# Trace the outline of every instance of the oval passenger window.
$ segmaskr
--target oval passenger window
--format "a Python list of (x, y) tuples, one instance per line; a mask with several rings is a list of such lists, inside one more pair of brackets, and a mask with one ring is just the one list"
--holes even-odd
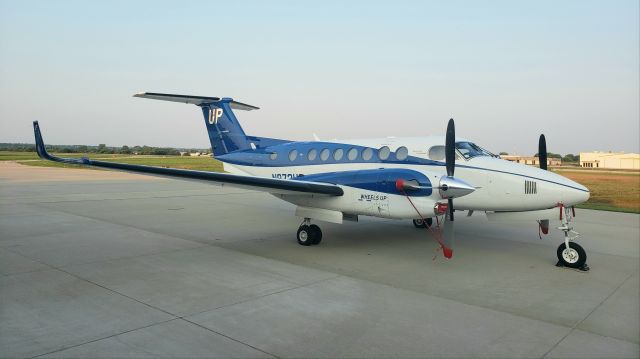
[(343, 149), (337, 148), (339, 149), (336, 149), (333, 155), (334, 160), (338, 161), (342, 159), (344, 153)]
[(371, 160), (371, 159), (373, 155), (373, 150), (370, 148), (366, 148), (362, 153), (363, 160), (367, 161)]
[(308, 153), (308, 160), (312, 161), (316, 159), (317, 155), (317, 150), (315, 149), (311, 149)]
[(290, 151), (289, 156), (289, 160), (291, 161), (293, 161), (297, 158), (298, 152), (296, 149), (294, 149)]
[(355, 159), (357, 158), (358, 154), (358, 150), (356, 148), (352, 148), (348, 151), (347, 156), (350, 161), (356, 160)]
[(389, 158), (390, 154), (390, 149), (388, 146), (384, 146), (379, 149), (378, 157), (379, 155), (380, 160), (386, 160)]
[(429, 149), (428, 154), (429, 159), (434, 160), (444, 160), (445, 158), (445, 146), (438, 145), (434, 146), (433, 146)]
[(408, 155), (408, 149), (404, 146), (400, 146), (396, 151), (396, 159), (401, 161), (406, 159)]
[(327, 150), (326, 148), (322, 150), (320, 154), (320, 158), (322, 161), (326, 161), (329, 157), (330, 156), (330, 152), (328, 148)]

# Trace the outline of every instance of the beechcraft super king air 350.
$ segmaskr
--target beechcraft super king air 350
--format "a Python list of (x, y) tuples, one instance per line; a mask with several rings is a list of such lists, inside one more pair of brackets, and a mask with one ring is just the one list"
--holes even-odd
[(574, 240), (579, 235), (573, 229), (574, 206), (587, 200), (591, 194), (586, 187), (547, 170), (545, 137), (541, 134), (539, 142), (540, 169), (503, 160), (470, 140), (456, 137), (453, 119), (449, 120), (445, 136), (398, 138), (382, 138), (342, 141), (315, 141), (301, 142), (246, 135), (234, 114), (234, 110), (254, 110), (259, 108), (229, 98), (177, 95), (145, 92), (134, 95), (136, 97), (192, 104), (201, 108), (214, 157), (223, 163), (226, 173), (174, 169), (99, 161), (86, 158), (62, 158), (51, 155), (46, 150), (37, 121), (33, 123), (38, 155), (47, 160), (181, 179), (195, 180), (267, 192), (296, 206), (295, 215), (304, 219), (297, 231), (297, 242), (304, 246), (320, 244), (322, 231), (312, 220), (340, 223), (346, 220), (357, 221), (359, 216), (371, 216), (392, 219), (411, 219), (416, 227), (430, 229), (446, 257), (453, 256), (454, 211), (485, 212), (489, 219), (538, 221), (539, 232), (547, 234), (551, 220), (559, 222), (558, 229), (564, 232), (564, 240), (557, 249), (558, 265), (587, 271), (586, 253)]

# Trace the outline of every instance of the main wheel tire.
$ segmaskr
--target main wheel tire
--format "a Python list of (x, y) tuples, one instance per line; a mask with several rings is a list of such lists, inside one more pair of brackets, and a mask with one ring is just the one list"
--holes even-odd
[(305, 246), (309, 246), (313, 244), (313, 236), (312, 231), (311, 231), (309, 226), (305, 225), (301, 225), (303, 226), (300, 226), (297, 232), (297, 240), (299, 244)]
[(585, 251), (581, 246), (574, 242), (569, 242), (569, 247), (567, 250), (565, 243), (563, 243), (558, 247), (557, 252), (557, 256), (560, 263), (565, 266), (571, 268), (583, 268), (586, 262), (587, 256)]
[(312, 236), (312, 245), (316, 245), (320, 243), (322, 239), (322, 232), (319, 226), (313, 224), (309, 226), (309, 230)]
[(433, 220), (429, 217), (424, 220), (420, 219), (415, 219), (414, 218), (413, 223), (416, 228), (430, 228), (432, 224)]

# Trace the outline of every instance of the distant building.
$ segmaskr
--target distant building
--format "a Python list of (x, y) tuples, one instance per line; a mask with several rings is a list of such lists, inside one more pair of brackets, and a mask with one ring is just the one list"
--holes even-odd
[[(501, 155), (500, 158), (506, 160), (514, 162), (519, 163), (536, 166), (539, 166), (540, 162), (539, 157), (529, 157), (514, 155)], [(547, 158), (547, 166), (559, 166), (562, 164), (562, 160), (559, 158)]]
[(590, 168), (599, 168), (622, 169), (633, 169), (640, 170), (640, 154), (635, 153), (613, 152), (580, 152), (580, 166)]

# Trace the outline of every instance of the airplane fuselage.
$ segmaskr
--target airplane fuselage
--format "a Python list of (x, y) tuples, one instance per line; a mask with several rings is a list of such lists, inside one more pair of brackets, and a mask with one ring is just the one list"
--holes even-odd
[[(225, 170), (231, 173), (283, 179), (305, 179), (314, 174), (353, 171), (355, 177), (358, 170), (384, 169), (410, 169), (424, 174), (435, 187), (445, 173), (444, 150), (445, 137), (441, 136), (409, 138), (387, 138), (335, 141), (288, 142), (252, 150), (240, 151), (216, 157), (224, 163)], [(549, 209), (561, 203), (570, 206), (586, 201), (589, 197), (589, 189), (558, 174), (534, 167), (503, 160), (488, 153), (467, 148), (469, 144), (476, 147), (472, 142), (458, 137), (456, 155), (456, 176), (477, 188), (473, 193), (456, 199), (455, 208), (459, 210), (502, 211), (527, 211)], [(415, 210), (407, 200), (405, 194), (394, 188), (381, 192), (377, 188), (364, 186), (354, 187), (333, 181), (346, 189), (345, 196), (338, 198), (311, 199), (292, 196), (278, 196), (298, 205), (318, 206), (317, 201), (321, 199), (323, 207), (345, 212), (391, 218), (416, 218)], [(411, 196), (425, 216), (432, 216), (434, 203), (443, 200), (436, 189), (429, 196)], [(371, 177), (372, 183), (379, 181)]]

